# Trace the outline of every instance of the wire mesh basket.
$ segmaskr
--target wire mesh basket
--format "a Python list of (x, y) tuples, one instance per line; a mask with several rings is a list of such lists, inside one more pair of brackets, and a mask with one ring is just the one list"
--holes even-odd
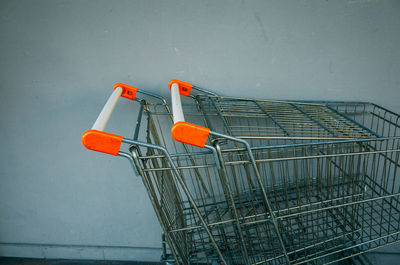
[[(172, 99), (172, 113), (164, 98), (139, 90), (158, 101), (140, 99), (141, 105), (134, 139), (130, 139), (102, 132), (105, 127), (95, 127), (84, 135), (83, 143), (90, 149), (110, 153), (128, 158), (142, 179), (165, 235), (171, 253), (178, 264), (332, 264), (399, 241), (400, 225), (399, 141), (400, 133), (399, 115), (372, 103), (354, 102), (320, 102), (259, 100), (218, 96), (211, 92), (178, 80), (172, 80), (170, 84)], [(119, 96), (107, 103), (98, 119), (100, 124), (105, 126), (102, 116), (110, 113)], [(114, 93), (126, 94), (130, 90), (136, 93), (136, 89), (119, 83)], [(139, 126), (146, 124), (146, 141), (138, 141)], [(189, 96), (188, 104), (180, 104), (180, 94), (188, 96), (196, 89), (198, 94)], [(120, 151), (121, 143), (127, 144), (127, 151)], [(142, 118), (142, 112), (146, 113), (146, 122)]]

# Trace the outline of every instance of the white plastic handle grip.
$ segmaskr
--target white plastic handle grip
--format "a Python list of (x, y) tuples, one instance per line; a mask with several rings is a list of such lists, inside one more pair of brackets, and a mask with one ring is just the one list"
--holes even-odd
[(118, 101), (123, 91), (124, 90), (120, 87), (116, 87), (115, 89), (105, 104), (98, 117), (92, 127), (92, 130), (104, 131), (105, 128)]
[(177, 83), (173, 83), (171, 86), (171, 94), (172, 108), (174, 124), (178, 122), (182, 122), (185, 121), (182, 107), (179, 89), (179, 87)]

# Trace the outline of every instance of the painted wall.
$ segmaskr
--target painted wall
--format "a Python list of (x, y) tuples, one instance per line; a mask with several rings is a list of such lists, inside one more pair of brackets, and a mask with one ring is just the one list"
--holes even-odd
[[(121, 1), (1, 0), (0, 5), (0, 153), (0, 255), (57, 258), (82, 258), (148, 260), (159, 260), (161, 252), (160, 229), (141, 181), (133, 174), (129, 164), (125, 160), (87, 151), (80, 143), (81, 134), (90, 127), (108, 96), (114, 83), (124, 82), (168, 97), (167, 83), (172, 78), (179, 78), (225, 95), (285, 99), (327, 99), (372, 101), (400, 112), (400, 1), (357, 0), (337, 1), (226, 1)], [(134, 124), (136, 106), (124, 101), (118, 105), (109, 127), (114, 133), (129, 134)]]

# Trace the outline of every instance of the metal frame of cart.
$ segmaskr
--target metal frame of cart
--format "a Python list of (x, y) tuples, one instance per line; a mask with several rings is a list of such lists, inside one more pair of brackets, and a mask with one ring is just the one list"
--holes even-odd
[[(400, 225), (399, 126), (399, 115), (372, 103), (356, 102), (286, 101), (223, 97), (209, 91), (178, 80), (172, 80), (170, 84), (172, 103), (172, 112), (163, 97), (123, 84), (116, 84), (113, 92), (91, 130), (87, 131), (82, 138), (84, 145), (89, 149), (129, 158), (137, 174), (141, 176), (164, 233), (171, 253), (177, 264), (329, 264), (399, 241)], [(120, 95), (139, 102), (141, 106), (133, 139), (102, 132)], [(146, 141), (137, 141), (143, 118), (143, 112), (147, 115)], [(180, 95), (190, 96), (190, 104), (182, 105)], [(135, 99), (136, 93), (141, 93), (150, 99)], [(121, 151), (121, 144), (126, 145), (128, 151)], [(192, 123), (185, 122), (185, 115)]]

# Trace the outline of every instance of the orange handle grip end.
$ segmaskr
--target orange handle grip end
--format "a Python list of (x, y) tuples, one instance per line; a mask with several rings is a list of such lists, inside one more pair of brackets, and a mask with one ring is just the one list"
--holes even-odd
[(134, 87), (121, 83), (117, 83), (113, 86), (113, 90), (114, 90), (118, 87), (121, 87), (123, 90), (121, 97), (124, 97), (129, 99), (134, 100), (138, 89)]
[(188, 96), (190, 95), (190, 92), (193, 86), (193, 85), (186, 82), (181, 81), (176, 79), (172, 79), (169, 83), (169, 88), (171, 91), (171, 87), (173, 83), (177, 83), (179, 88), (179, 92), (181, 95)]
[(82, 138), (82, 142), (85, 147), (92, 150), (109, 154), (114, 155), (118, 155), (122, 141), (123, 137), (121, 136), (108, 133), (96, 130), (88, 130), (83, 134)]
[(192, 145), (203, 148), (205, 146), (210, 130), (211, 129), (207, 128), (193, 124), (185, 122), (176, 122), (171, 129), (171, 134), (173, 138), (177, 141)]

